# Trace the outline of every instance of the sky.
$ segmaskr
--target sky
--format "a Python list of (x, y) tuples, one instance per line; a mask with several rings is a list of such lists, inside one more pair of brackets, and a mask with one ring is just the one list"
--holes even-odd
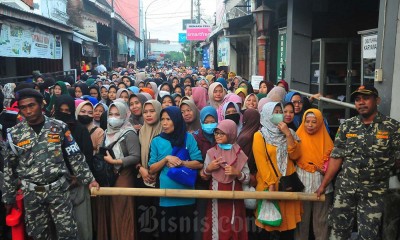
[[(182, 28), (182, 19), (190, 19), (191, 0), (143, 0), (144, 12), (147, 8), (147, 27), (152, 39), (156, 38), (162, 40), (178, 41), (178, 33), (186, 32)], [(212, 25), (213, 23), (213, 17), (216, 6), (216, 0), (200, 0), (201, 16)], [(196, 7), (194, 4), (194, 19), (196, 16)], [(193, 0), (195, 3), (199, 0)], [(205, 23), (202, 20), (201, 23)]]

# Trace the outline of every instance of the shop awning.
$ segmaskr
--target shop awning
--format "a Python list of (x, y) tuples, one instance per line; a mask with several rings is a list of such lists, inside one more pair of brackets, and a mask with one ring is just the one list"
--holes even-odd
[(253, 15), (249, 14), (251, 15), (247, 15), (235, 18), (228, 20), (228, 26), (229, 30), (234, 30), (246, 28), (251, 28), (253, 24)]
[(97, 41), (91, 38), (79, 33), (74, 31), (73, 34), (73, 41), (78, 43), (82, 44), (83, 41), (93, 43), (98, 43)]
[(42, 25), (59, 31), (70, 33), (72, 32), (72, 27), (66, 25), (48, 18), (42, 16), (37, 14), (32, 13), (27, 11), (21, 10), (14, 8), (2, 3), (0, 3), (0, 16), (4, 16), (18, 20), (30, 22), (36, 24)]

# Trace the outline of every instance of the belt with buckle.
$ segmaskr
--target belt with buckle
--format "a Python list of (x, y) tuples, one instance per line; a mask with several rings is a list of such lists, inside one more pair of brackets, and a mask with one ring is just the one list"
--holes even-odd
[(57, 187), (63, 184), (66, 180), (64, 176), (49, 184), (45, 185), (40, 185), (30, 182), (23, 180), (21, 180), (21, 182), (27, 189), (31, 191), (42, 192), (48, 191)]

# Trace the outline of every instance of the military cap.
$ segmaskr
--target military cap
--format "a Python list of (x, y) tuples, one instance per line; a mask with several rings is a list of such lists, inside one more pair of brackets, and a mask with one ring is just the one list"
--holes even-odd
[(376, 88), (372, 86), (363, 86), (363, 85), (359, 87), (351, 94), (351, 97), (356, 97), (354, 96), (358, 94), (369, 95), (375, 95), (376, 97), (380, 97), (379, 96), (378, 92)]
[(25, 98), (38, 98), (43, 99), (43, 95), (39, 92), (33, 89), (29, 88), (25, 88), (25, 89), (20, 90), (17, 92), (15, 97), (17, 101), (18, 101)]

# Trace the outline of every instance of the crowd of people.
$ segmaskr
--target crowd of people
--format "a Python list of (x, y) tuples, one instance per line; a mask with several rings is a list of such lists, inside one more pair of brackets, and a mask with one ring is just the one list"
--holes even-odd
[[(12, 213), (18, 188), (23, 190), (26, 234), (36, 239), (183, 239), (298, 239), (350, 239), (353, 232), (358, 232), (358, 239), (400, 239), (399, 213), (383, 218), (384, 199), (388, 192), (389, 176), (399, 176), (398, 168), (400, 156), (400, 126), (398, 122), (380, 113), (377, 107), (380, 101), (378, 91), (370, 86), (361, 86), (352, 94), (358, 115), (345, 121), (340, 127), (333, 142), (330, 136), (328, 124), (319, 110), (312, 105), (313, 98), (307, 98), (296, 92), (290, 92), (288, 83), (283, 80), (276, 83), (261, 81), (257, 87), (234, 73), (203, 68), (168, 67), (139, 69), (119, 68), (110, 71), (85, 68), (76, 80), (70, 76), (55, 79), (50, 76), (36, 75), (32, 81), (17, 84), (9, 83), (4, 85), (0, 102), (4, 104), (0, 119), (2, 130), (2, 170), (4, 174), (2, 193), (4, 213)], [(111, 196), (90, 197), (90, 188), (108, 186), (121, 188), (168, 189), (193, 189), (223, 191), (283, 191), (279, 180), (295, 173), (304, 185), (303, 193), (325, 194), (325, 201), (314, 202), (293, 200), (278, 200), (274, 202), (280, 213), (281, 221), (279, 225), (268, 224), (260, 219), (260, 201), (225, 199)], [(114, 181), (108, 185), (96, 175), (100, 155), (104, 164), (112, 169)], [(8, 238), (3, 214), (0, 226), (0, 238)]]

